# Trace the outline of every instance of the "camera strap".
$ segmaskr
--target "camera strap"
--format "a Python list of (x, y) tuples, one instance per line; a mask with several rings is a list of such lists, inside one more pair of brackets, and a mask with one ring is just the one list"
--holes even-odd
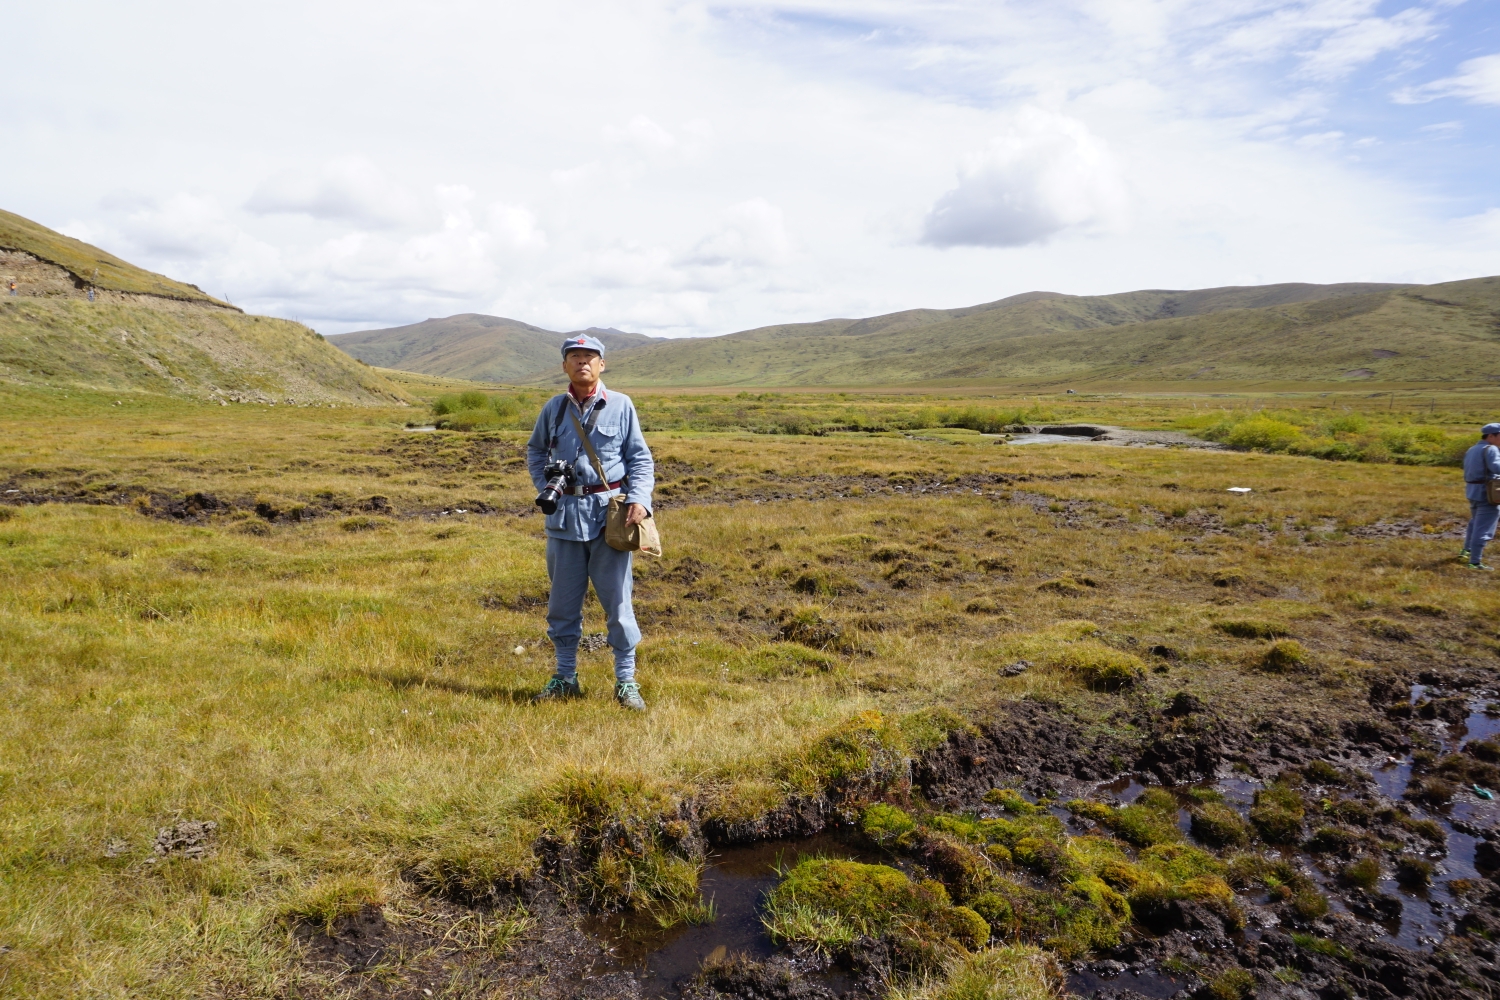
[[(563, 393), (553, 398), (559, 403), (554, 415), (549, 443), (549, 453), (556, 450), (559, 440), (559, 433), (563, 412), (570, 412), (573, 405), (572, 396), (568, 393)], [(597, 424), (601, 410), (605, 401), (601, 399), (590, 412), (586, 426), (588, 431), (592, 432)], [(574, 454), (573, 461), (577, 460), (577, 453)]]
[[(593, 445), (583, 424), (579, 421), (577, 413), (569, 409), (569, 415), (602, 485), (608, 488), (609, 484), (606, 476), (604, 467)], [(597, 405), (591, 417), (597, 418), (598, 410)]]

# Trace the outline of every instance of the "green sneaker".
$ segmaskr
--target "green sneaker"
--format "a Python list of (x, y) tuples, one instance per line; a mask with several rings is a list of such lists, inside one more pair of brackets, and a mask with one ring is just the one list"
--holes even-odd
[(1484, 564), (1470, 562), (1467, 568), (1478, 571), (1494, 571), (1495, 568)]
[(632, 682), (618, 682), (615, 688), (615, 697), (621, 707), (635, 711), (646, 711), (646, 705), (640, 694), (639, 684)]
[(578, 699), (584, 696), (581, 686), (577, 679), (568, 680), (554, 675), (547, 683), (543, 690), (531, 698), (532, 703)]
[(1461, 561), (1465, 561), (1469, 560), (1470, 554), (1470, 550), (1465, 548), (1460, 551), (1457, 558)]

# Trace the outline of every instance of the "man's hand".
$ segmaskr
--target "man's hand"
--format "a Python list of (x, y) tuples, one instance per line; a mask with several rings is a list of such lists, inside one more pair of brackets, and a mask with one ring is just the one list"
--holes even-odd
[(637, 503), (630, 503), (627, 508), (627, 513), (626, 522), (627, 526), (634, 526), (643, 522), (648, 516), (644, 505)]

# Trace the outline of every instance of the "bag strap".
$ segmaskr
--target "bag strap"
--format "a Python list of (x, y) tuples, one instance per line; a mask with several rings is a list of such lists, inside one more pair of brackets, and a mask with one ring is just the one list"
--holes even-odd
[(568, 413), (596, 472), (602, 485), (608, 487), (608, 482), (603, 465), (582, 424), (579, 420), (577, 414), (570, 408)]

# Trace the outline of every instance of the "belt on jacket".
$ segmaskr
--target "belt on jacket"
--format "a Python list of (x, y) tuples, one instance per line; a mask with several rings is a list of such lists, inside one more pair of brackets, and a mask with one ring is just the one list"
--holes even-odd
[(1466, 484), (1477, 485), (1482, 485), (1487, 483), (1492, 480), (1481, 480), (1479, 481), (1466, 481), (1465, 480)]
[(571, 493), (572, 495), (581, 496), (590, 495), (613, 490), (620, 488), (624, 481), (623, 479), (618, 481), (588, 486), (575, 486)]

